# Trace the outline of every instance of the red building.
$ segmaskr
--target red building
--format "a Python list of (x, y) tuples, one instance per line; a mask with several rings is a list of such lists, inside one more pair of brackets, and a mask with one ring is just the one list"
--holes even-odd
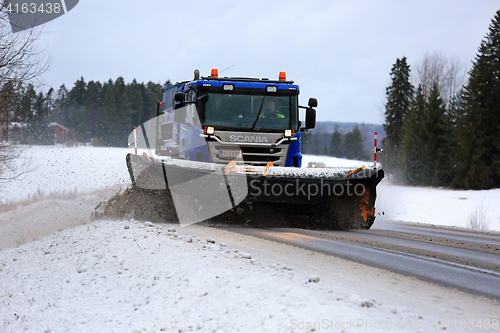
[(55, 143), (64, 143), (68, 141), (70, 133), (70, 129), (67, 128), (57, 123), (52, 123), (48, 126), (51, 127), (54, 131), (54, 139)]

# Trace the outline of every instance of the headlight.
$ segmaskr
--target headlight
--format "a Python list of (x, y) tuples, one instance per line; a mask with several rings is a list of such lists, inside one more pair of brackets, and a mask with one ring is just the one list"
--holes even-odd
[(224, 84), (223, 86), (223, 90), (226, 91), (233, 91), (234, 89), (234, 85), (230, 84)]
[(293, 137), (294, 135), (294, 131), (290, 129), (289, 130), (285, 130), (285, 132), (284, 136), (288, 138)]
[(209, 135), (213, 135), (214, 133), (214, 127), (205, 127), (205, 133)]

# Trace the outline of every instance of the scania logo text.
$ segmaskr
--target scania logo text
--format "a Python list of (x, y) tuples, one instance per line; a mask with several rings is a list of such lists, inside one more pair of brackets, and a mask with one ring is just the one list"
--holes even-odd
[(251, 136), (235, 135), (231, 135), (230, 137), (230, 141), (233, 142), (255, 143), (268, 143), (268, 141), (266, 137), (262, 136)]

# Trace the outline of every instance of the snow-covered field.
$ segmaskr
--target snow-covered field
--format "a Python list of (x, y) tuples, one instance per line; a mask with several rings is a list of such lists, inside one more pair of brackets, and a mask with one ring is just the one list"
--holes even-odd
[(79, 193), (88, 193), (93, 191), (125, 184), (129, 184), (130, 180), (128, 172), (125, 166), (125, 158), (128, 148), (74, 147), (69, 148), (62, 146), (33, 146), (24, 148), (21, 157), (34, 171), (23, 175), (21, 179), (7, 184), (3, 184), (0, 193), (0, 203), (6, 203), (55, 194), (61, 195)]
[[(482, 221), (487, 230), (500, 231), (500, 189), (485, 190), (479, 191), (468, 190), (468, 191), (426, 187), (417, 187), (393, 185), (385, 178), (377, 188), (377, 198), (376, 209), (379, 214), (377, 220), (386, 220), (425, 223), (437, 225), (463, 227), (469, 227), (469, 222), (472, 217), (477, 217)], [(309, 162), (319, 162), (324, 163), (326, 167), (350, 167), (355, 168), (363, 166), (373, 166), (373, 161), (354, 161), (325, 156), (305, 155), (303, 161), (305, 166)]]
[[(91, 221), (90, 214), (97, 203), (129, 183), (125, 162), (126, 149), (79, 147), (35, 147), (26, 149), (37, 169), (20, 180), (2, 188), (2, 202), (7, 202), (10, 210), (0, 213), (0, 332), (188, 332), (297, 332), (330, 331), (433, 332), (441, 331), (447, 320), (493, 318), (498, 315), (498, 306), (495, 302), (393, 273), (313, 252), (250, 237), (195, 225), (183, 228), (172, 225), (156, 225), (135, 221)], [(490, 221), (490, 229), (500, 229), (498, 206), (500, 190), (482, 191), (463, 191), (395, 186), (383, 181), (379, 187), (378, 211), (381, 222), (385, 219), (464, 226), (469, 214), (478, 207)], [(336, 159), (323, 159), (327, 166), (360, 166)], [(305, 161), (317, 157), (305, 156)]]
[(369, 166), (373, 166), (373, 161), (367, 161), (349, 160), (335, 157), (316, 155), (306, 154), (303, 155), (302, 166), (307, 167), (309, 162), (322, 163), (326, 166), (324, 167), (347, 168), (358, 168), (364, 165), (364, 166), (368, 167)]

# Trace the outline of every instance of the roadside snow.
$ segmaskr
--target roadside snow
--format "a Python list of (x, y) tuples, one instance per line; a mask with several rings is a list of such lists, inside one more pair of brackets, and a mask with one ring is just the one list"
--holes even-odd
[(302, 167), (307, 167), (309, 162), (324, 163), (325, 167), (336, 168), (353, 168), (355, 169), (363, 166), (368, 167), (373, 167), (373, 161), (369, 161), (349, 160), (335, 157), (319, 155), (305, 154), (304, 153), (302, 161)]
[[(163, 227), (131, 220), (120, 222), (102, 221), (72, 228), (21, 246), (0, 250), (0, 332), (181, 332), (191, 331), (210, 332), (295, 332), (328, 331), (353, 331), (416, 332), (441, 331), (445, 320), (468, 318), (476, 319), (493, 317), (495, 308), (492, 301), (474, 302), (474, 296), (427, 284), (421, 281), (312, 252), (236, 234), (198, 226), (183, 227), (177, 235), (163, 232), (169, 225)], [(424, 287), (429, 296), (421, 295)], [(223, 247), (217, 237), (228, 245)]]
[(10, 183), (4, 184), (0, 192), (0, 203), (9, 203), (41, 197), (46, 197), (56, 194), (63, 194), (86, 193), (105, 188), (128, 185), (130, 180), (124, 159), (129, 150), (124, 148), (80, 147), (48, 146), (32, 146), (24, 148), (22, 159), (28, 162), (33, 172), (29, 172), (20, 179)]
[(109, 199), (109, 196), (113, 194), (113, 191), (95, 191), (94, 193), (86, 194), (82, 194), (72, 200), (57, 198), (50, 198), (20, 205), (15, 206), (13, 209), (6, 212), (0, 213), (0, 249), (9, 247), (35, 240), (40, 237), (46, 236), (65, 229), (91, 222), (91, 213), (100, 201)]
[(377, 221), (386, 220), (410, 222), (417, 222), (437, 225), (463, 227), (468, 227), (471, 216), (475, 215), (481, 218), (487, 226), (487, 230), (500, 231), (500, 189), (474, 191), (454, 190), (438, 188), (402, 186), (394, 185), (384, 179), (377, 188), (377, 198), (376, 207), (377, 217), (374, 227), (376, 227)]
[[(22, 179), (4, 187), (2, 202), (11, 202), (11, 210), (0, 213), (0, 332), (181, 332), (190, 331), (213, 332), (299, 332), (330, 331), (437, 332), (453, 320), (494, 318), (499, 306), (494, 302), (404, 276), (298, 248), (215, 229), (194, 225), (182, 228), (177, 225), (162, 225), (132, 221), (106, 221), (90, 222), (90, 214), (98, 201), (130, 182), (124, 160), (128, 149), (82, 147), (74, 148), (52, 147), (31, 147), (25, 151), (39, 168)], [(407, 221), (462, 223), (457, 216), (467, 215), (476, 202), (482, 202), (492, 215), (498, 214), (499, 191), (462, 191), (394, 186), (383, 181), (379, 187), (378, 213), (385, 213), (378, 217)], [(337, 160), (333, 166), (353, 167), (352, 161)]]

